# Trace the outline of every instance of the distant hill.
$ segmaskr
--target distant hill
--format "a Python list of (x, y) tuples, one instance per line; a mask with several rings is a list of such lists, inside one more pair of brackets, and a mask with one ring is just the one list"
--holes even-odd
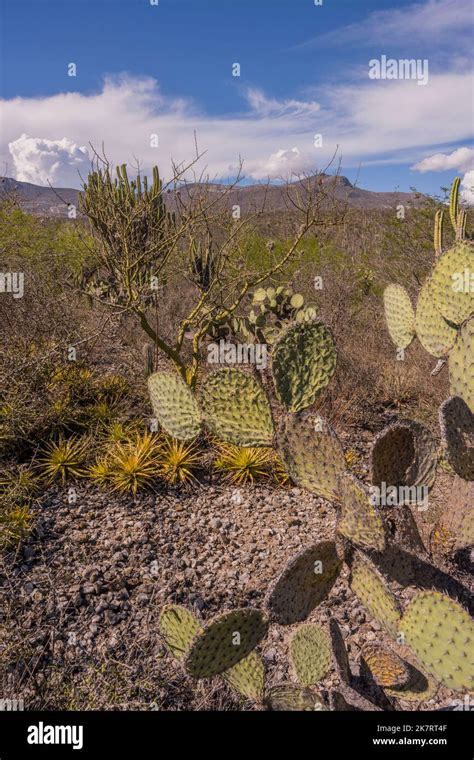
[[(400, 204), (407, 206), (420, 206), (424, 197), (417, 193), (391, 192), (376, 192), (355, 187), (346, 177), (341, 176), (319, 175), (309, 179), (312, 185), (322, 192), (328, 193), (335, 202), (344, 203), (352, 207), (367, 209), (393, 209)], [(40, 186), (6, 177), (0, 177), (0, 200), (4, 197), (14, 197), (25, 211), (44, 217), (56, 217), (65, 215), (68, 204), (78, 205), (79, 191), (68, 188), (54, 188)], [(267, 185), (262, 183), (238, 187), (231, 190), (226, 201), (230, 205), (239, 204), (243, 214), (258, 212), (265, 203), (265, 213), (285, 211), (289, 201), (282, 185)], [(209, 186), (210, 192), (221, 193), (226, 186), (218, 183)], [(199, 191), (202, 186), (196, 183), (187, 185), (187, 190), (192, 194)], [(290, 186), (290, 197), (294, 197), (298, 191), (299, 182), (293, 182)], [(176, 203), (171, 191), (166, 199), (171, 208)]]

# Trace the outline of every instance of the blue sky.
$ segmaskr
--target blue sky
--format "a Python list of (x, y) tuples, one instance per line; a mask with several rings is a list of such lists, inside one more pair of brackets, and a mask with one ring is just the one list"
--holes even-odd
[[(169, 175), (171, 155), (177, 162), (191, 159), (196, 131), (199, 147), (207, 152), (201, 166), (214, 178), (233, 177), (241, 155), (248, 182), (324, 167), (337, 146), (343, 173), (363, 187), (376, 190), (408, 189), (414, 185), (422, 191), (436, 192), (459, 172), (465, 178), (465, 197), (474, 181), (472, 139), (473, 116), (470, 41), (474, 29), (471, 0), (324, 0), (320, 7), (311, 0), (161, 0), (153, 7), (148, 0), (0, 0), (2, 28), (1, 89), (2, 102), (1, 172), (40, 184), (77, 185), (86, 165), (89, 140), (98, 148), (103, 140), (112, 162), (132, 161), (135, 155), (145, 170), (157, 162)], [(381, 57), (428, 60), (430, 78), (425, 86), (411, 80), (384, 81), (368, 79), (369, 60)], [(76, 77), (67, 76), (68, 63), (76, 63)], [(232, 63), (240, 63), (240, 77), (232, 77)], [(151, 134), (159, 135), (158, 147), (149, 145)], [(314, 146), (314, 134), (321, 134), (323, 146)]]

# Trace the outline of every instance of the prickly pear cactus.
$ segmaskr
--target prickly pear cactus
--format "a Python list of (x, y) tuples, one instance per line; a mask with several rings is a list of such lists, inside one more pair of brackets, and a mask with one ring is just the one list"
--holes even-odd
[(377, 684), (382, 687), (395, 688), (406, 686), (410, 678), (410, 673), (409, 669), (402, 659), (392, 650), (385, 646), (374, 644), (370, 644), (363, 647), (361, 654), (361, 660), (368, 669)]
[(351, 588), (362, 603), (372, 616), (392, 637), (396, 637), (401, 614), (400, 608), (396, 598), (381, 575), (369, 560), (359, 555), (355, 556), (351, 570)]
[(474, 415), (462, 398), (454, 396), (443, 402), (439, 409), (439, 420), (446, 458), (456, 473), (467, 481), (474, 481)]
[[(474, 330), (474, 290), (471, 283), (474, 260), (474, 245), (465, 239), (466, 211), (459, 208), (459, 177), (452, 184), (450, 199), (450, 216), (457, 241), (452, 248), (443, 252), (443, 223), (444, 211), (436, 212), (434, 241), (436, 258), (431, 273), (420, 290), (415, 315), (415, 328), (417, 336), (425, 349), (436, 358), (441, 359), (449, 356), (449, 365), (452, 395), (462, 396), (473, 412), (474, 400), (473, 336)], [(388, 285), (384, 296), (386, 319), (389, 332), (396, 345), (403, 341), (408, 346), (410, 332), (404, 319), (409, 320), (410, 311), (406, 297), (398, 286)]]
[(272, 620), (283, 625), (303, 621), (314, 608), (327, 596), (339, 573), (342, 562), (338, 556), (334, 542), (324, 541), (309, 547), (294, 557), (288, 564), (269, 589), (266, 599), (266, 608)]
[(450, 352), (448, 362), (451, 394), (459, 396), (464, 400), (474, 414), (474, 316), (460, 328), (454, 347)]
[(437, 449), (436, 441), (428, 428), (421, 424), (412, 420), (401, 420), (388, 426), (377, 435), (372, 446), (371, 457), (372, 482), (374, 486), (381, 487), (383, 483), (387, 486), (424, 486), (429, 489), (433, 484), (436, 477)]
[(245, 698), (258, 702), (262, 700), (264, 692), (265, 671), (262, 659), (256, 652), (252, 652), (228, 670), (222, 673), (222, 678), (238, 693)]
[(293, 414), (288, 414), (283, 418), (278, 430), (277, 439), (278, 452), (286, 471), (297, 485), (328, 500), (335, 500), (338, 496), (338, 479), (346, 469), (346, 463), (342, 446), (336, 434), (322, 417), (307, 411)]
[(303, 624), (296, 629), (290, 638), (289, 649), (290, 659), (298, 681), (302, 686), (307, 687), (315, 684), (324, 678), (331, 665), (331, 641), (325, 630), (320, 626), (312, 624)]
[(148, 377), (148, 387), (154, 414), (165, 431), (175, 439), (187, 441), (199, 435), (201, 424), (197, 403), (191, 390), (186, 384), (176, 373), (168, 372), (155, 372)]
[(266, 635), (268, 628), (268, 619), (264, 613), (257, 609), (249, 608), (242, 608), (219, 615), (214, 618), (206, 625), (202, 631), (196, 634), (188, 650), (184, 663), (187, 672), (195, 678), (205, 678), (220, 674), (227, 671), (238, 663), (248, 655)]
[(339, 479), (338, 488), (341, 506), (341, 512), (337, 527), (339, 533), (361, 548), (383, 551), (385, 547), (385, 532), (381, 517), (377, 509), (373, 504), (367, 488), (352, 475), (346, 474)]
[(457, 330), (445, 320), (435, 305), (431, 285), (431, 280), (428, 278), (423, 285), (419, 294), (416, 308), (415, 321), (416, 334), (421, 344), (426, 351), (436, 358), (444, 358), (452, 348), (456, 340)]
[(459, 243), (442, 255), (436, 263), (431, 278), (431, 288), (434, 304), (444, 319), (453, 324), (459, 326), (467, 319), (474, 314), (474, 291), (470, 286), (469, 280), (474, 261), (474, 249), (469, 243)]
[(405, 642), (412, 650), (423, 668), (448, 688), (468, 691), (474, 689), (474, 623), (464, 608), (448, 596), (434, 591), (422, 591), (417, 594), (407, 607), (399, 624), (399, 630), (403, 634)]
[(404, 655), (404, 661), (409, 673), (409, 680), (405, 685), (398, 687), (385, 687), (384, 691), (387, 696), (402, 702), (412, 703), (414, 702), (420, 704), (434, 697), (438, 691), (439, 685), (433, 677), (420, 671), (414, 658)]
[(205, 426), (222, 441), (245, 447), (258, 446), (271, 446), (273, 434), (273, 424), (270, 406), (265, 393), (259, 381), (252, 376), (240, 370), (224, 368), (212, 373), (206, 377), (202, 385), (199, 400)]
[(293, 684), (277, 684), (269, 689), (265, 696), (265, 705), (268, 711), (327, 711), (328, 709), (323, 703), (318, 696), (309, 689), (300, 687)]
[(434, 555), (449, 555), (463, 549), (468, 549), (474, 546), (474, 481), (468, 481), (456, 476), (451, 487), (447, 503), (431, 535), (431, 550)]
[(399, 285), (391, 284), (386, 287), (383, 296), (387, 325), (390, 336), (396, 346), (404, 349), (408, 347), (412, 341), (415, 335), (415, 313), (409, 296), (405, 288)]
[(196, 617), (186, 608), (179, 605), (166, 605), (162, 610), (159, 619), (159, 629), (172, 655), (182, 662), (184, 660), (192, 642), (197, 633), (201, 633), (203, 629)]
[(337, 358), (337, 354), (331, 331), (321, 322), (311, 322), (304, 324), (298, 324), (291, 327), (281, 335), (274, 347), (272, 354), (272, 373), (277, 397), (289, 412), (297, 412), (311, 405), (319, 394), (329, 383), (335, 370)]

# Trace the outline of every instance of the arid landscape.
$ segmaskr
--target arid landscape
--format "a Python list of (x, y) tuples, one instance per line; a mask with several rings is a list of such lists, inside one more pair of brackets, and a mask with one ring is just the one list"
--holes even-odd
[[(275, 189), (179, 183), (163, 188), (157, 172), (142, 188), (125, 170), (97, 164), (82, 192), (42, 190), (4, 179), (0, 218), (3, 269), (24, 274), (22, 298), (13, 278), (0, 299), (2, 333), (0, 435), (2, 466), (0, 497), (2, 589), (0, 667), (4, 699), (21, 700), (32, 710), (456, 710), (472, 689), (472, 623), (467, 612), (472, 604), (473, 456), (472, 290), (445, 290), (445, 279), (473, 265), (468, 222), (453, 183), (449, 205), (419, 194), (394, 196), (353, 190), (341, 176), (314, 175)], [(423, 305), (423, 282), (442, 283), (429, 308)], [(382, 485), (396, 488), (398, 502), (372, 499)], [(441, 636), (444, 656), (431, 655), (432, 637)], [(423, 497), (399, 498), (404, 487), (419, 487)], [(240, 199), (252, 196), (254, 200), (236, 217)], [(239, 633), (236, 647), (227, 638)]]

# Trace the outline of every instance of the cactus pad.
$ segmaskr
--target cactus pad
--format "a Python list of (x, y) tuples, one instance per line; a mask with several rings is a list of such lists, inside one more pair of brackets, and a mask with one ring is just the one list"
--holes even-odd
[(399, 629), (404, 636), (405, 642), (412, 650), (423, 668), (435, 678), (449, 688), (456, 690), (474, 690), (474, 623), (464, 608), (448, 596), (434, 591), (422, 591), (417, 594), (409, 604), (400, 622)]
[(341, 562), (338, 556), (334, 542), (328, 541), (323, 541), (306, 549), (292, 559), (270, 588), (266, 598), (266, 606), (272, 620), (281, 624), (290, 624), (303, 621), (314, 608), (327, 596), (339, 573)]
[(376, 683), (382, 687), (395, 688), (399, 688), (406, 685), (409, 681), (410, 675), (410, 671), (404, 662), (397, 654), (387, 647), (379, 645), (371, 644), (363, 647), (361, 654), (361, 659), (372, 675)]
[(431, 290), (435, 306), (445, 319), (455, 324), (459, 325), (471, 315), (474, 314), (474, 291), (470, 285), (470, 277), (473, 269), (474, 255), (474, 248), (468, 243), (460, 243), (442, 255), (437, 261), (431, 276)]
[(270, 446), (272, 442), (273, 425), (270, 407), (265, 393), (259, 381), (243, 371), (225, 368), (212, 373), (205, 380), (201, 389), (200, 402), (204, 421), (208, 429), (222, 441), (245, 447), (260, 446)]
[(310, 689), (297, 686), (293, 684), (279, 684), (270, 688), (267, 693), (265, 699), (265, 705), (269, 711), (326, 711), (328, 709)]
[(216, 616), (205, 626), (203, 631), (196, 634), (187, 653), (184, 664), (187, 671), (195, 678), (204, 678), (223, 673), (233, 667), (248, 655), (266, 635), (268, 627), (268, 619), (260, 610), (249, 608), (242, 608)]
[(192, 439), (199, 434), (201, 425), (200, 416), (196, 400), (191, 390), (181, 378), (176, 373), (168, 372), (155, 372), (148, 377), (148, 389), (154, 413), (163, 429), (172, 437), (183, 441)]
[(385, 532), (381, 517), (373, 503), (366, 487), (353, 476), (346, 474), (339, 479), (339, 489), (341, 504), (341, 514), (338, 522), (337, 529), (341, 534), (360, 547), (379, 551), (383, 551), (385, 547)]
[(393, 342), (398, 347), (404, 349), (409, 346), (415, 334), (415, 313), (409, 296), (405, 288), (399, 285), (393, 284), (389, 284), (385, 289), (383, 296), (386, 320), (388, 331)]
[(331, 641), (325, 630), (318, 625), (310, 624), (305, 624), (298, 627), (291, 637), (289, 647), (290, 658), (298, 681), (304, 687), (311, 686), (324, 678), (331, 666)]
[(179, 661), (184, 661), (185, 657), (196, 634), (201, 633), (203, 629), (196, 617), (188, 610), (184, 607), (177, 605), (166, 605), (162, 610), (159, 619), (159, 629), (165, 640), (166, 644), (172, 655), (176, 657)]
[(474, 316), (461, 327), (455, 344), (449, 355), (448, 366), (449, 366), (450, 386), (452, 395), (460, 396), (466, 403), (474, 414)]
[(439, 414), (440, 426), (447, 459), (457, 475), (469, 481), (474, 481), (474, 415), (462, 398), (454, 396), (448, 399), (440, 405)]
[(434, 553), (447, 554), (474, 546), (474, 482), (465, 480), (456, 475), (451, 488), (447, 505), (440, 519), (431, 536), (431, 548)]
[(431, 699), (436, 693), (438, 689), (438, 683), (430, 676), (423, 673), (409, 662), (404, 661), (408, 668), (409, 678), (408, 682), (402, 687), (391, 688), (387, 687), (384, 690), (386, 695), (401, 701), (421, 703)]
[(337, 499), (338, 480), (340, 476), (346, 469), (346, 463), (343, 450), (337, 435), (321, 417), (306, 411), (293, 414), (287, 414), (280, 424), (277, 437), (279, 455), (288, 474), (297, 485), (328, 500)]
[(248, 656), (244, 658), (230, 669), (222, 673), (222, 678), (237, 692), (244, 697), (255, 701), (259, 701), (263, 698), (265, 673), (264, 666), (262, 659), (256, 652), (251, 652)]
[(446, 356), (455, 343), (457, 330), (447, 322), (434, 304), (433, 295), (431, 289), (431, 281), (427, 279), (421, 289), (418, 298), (415, 317), (415, 324), (417, 336), (424, 349), (433, 356), (437, 358), (442, 358)]
[(375, 620), (392, 636), (396, 636), (401, 615), (399, 604), (383, 578), (369, 560), (357, 555), (354, 559), (351, 576), (351, 588), (364, 606)]
[[(429, 429), (420, 423), (410, 420), (401, 420), (388, 426), (375, 438), (371, 454), (372, 484), (378, 488), (384, 483), (386, 487), (393, 486), (424, 486), (428, 488), (432, 486), (436, 476), (437, 452), (437, 445)], [(408, 497), (400, 503), (407, 503)]]
[(292, 326), (280, 336), (273, 349), (272, 356), (272, 371), (277, 397), (289, 412), (297, 412), (311, 405), (315, 400), (320, 391), (327, 386), (335, 370), (337, 358), (337, 354), (331, 332), (324, 324), (317, 322), (309, 322)]

